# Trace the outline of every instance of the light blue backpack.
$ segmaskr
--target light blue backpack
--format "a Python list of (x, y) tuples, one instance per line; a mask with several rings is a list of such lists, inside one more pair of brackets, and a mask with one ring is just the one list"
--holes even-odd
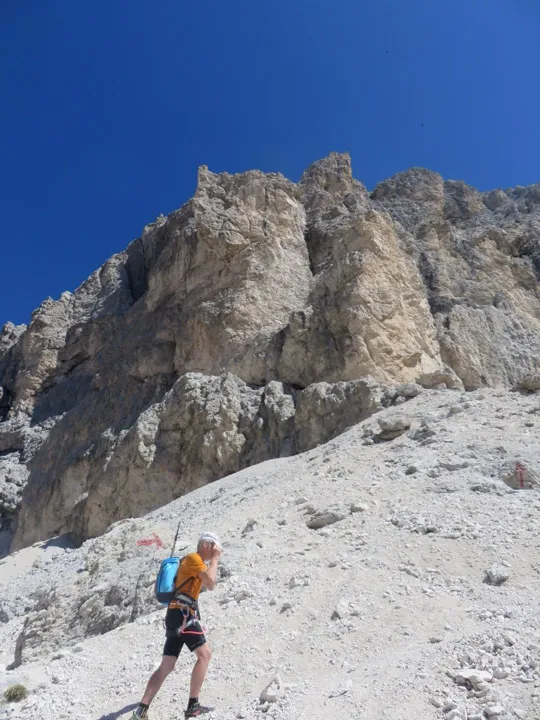
[[(177, 573), (183, 558), (173, 556), (178, 536), (180, 525), (179, 523), (176, 533), (170, 556), (162, 561), (160, 567), (155, 583), (154, 591), (157, 601), (163, 605), (168, 605), (173, 599), (177, 591), (176, 584)], [(190, 577), (186, 582), (190, 580)]]

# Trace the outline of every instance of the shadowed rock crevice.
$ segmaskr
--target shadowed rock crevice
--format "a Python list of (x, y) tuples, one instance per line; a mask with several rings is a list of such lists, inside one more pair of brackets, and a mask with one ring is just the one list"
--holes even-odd
[(145, 293), (148, 287), (148, 271), (146, 264), (142, 240), (138, 239), (131, 243), (127, 250), (126, 270), (128, 278), (130, 292), (133, 302), (137, 302)]
[(5, 387), (0, 390), (0, 422), (3, 422), (7, 419), (12, 402), (12, 394), (8, 388)]

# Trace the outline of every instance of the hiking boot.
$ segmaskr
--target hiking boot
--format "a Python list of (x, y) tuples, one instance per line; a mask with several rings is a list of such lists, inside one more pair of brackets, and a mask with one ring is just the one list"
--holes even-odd
[(184, 712), (185, 719), (199, 717), (197, 716), (211, 712), (216, 708), (203, 706), (197, 703)]
[(144, 708), (141, 708), (140, 706), (135, 709), (135, 710), (131, 716), (130, 720), (149, 720), (148, 709)]

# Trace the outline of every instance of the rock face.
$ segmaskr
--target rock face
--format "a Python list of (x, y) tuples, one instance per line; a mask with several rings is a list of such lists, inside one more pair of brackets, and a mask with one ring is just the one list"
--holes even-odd
[(100, 533), (119, 518), (141, 514), (203, 484), (257, 462), (302, 451), (327, 440), (388, 403), (388, 388), (401, 384), (472, 389), (484, 386), (511, 386), (538, 373), (540, 352), (540, 185), (482, 194), (461, 182), (447, 181), (427, 170), (412, 169), (380, 184), (371, 195), (352, 175), (350, 157), (334, 153), (308, 168), (297, 185), (280, 175), (251, 171), (237, 175), (215, 174), (201, 167), (196, 195), (179, 210), (146, 226), (141, 236), (89, 277), (76, 291), (46, 301), (33, 313), (29, 327), (7, 324), (0, 333), (0, 547), (9, 537), (13, 550), (66, 530), (80, 540)]
[(540, 345), (540, 299), (538, 291), (540, 268), (540, 185), (483, 195), (462, 183), (444, 182), (440, 176), (424, 170), (413, 169), (379, 185), (372, 194), (376, 202), (391, 214), (404, 247), (414, 258), (422, 275), (436, 328), (441, 358), (458, 375), (467, 389), (488, 385), (511, 385), (523, 376), (537, 370)]
[(363, 188), (353, 180), (348, 158), (334, 155), (309, 169), (300, 182), (309, 216), (306, 237), (314, 275), (312, 289), (305, 307), (299, 312), (293, 312), (285, 332), (278, 368), (280, 377), (300, 385), (321, 381), (353, 380), (370, 374), (382, 381), (409, 381), (440, 366), (439, 349), (436, 342), (436, 332), (419, 270), (412, 259), (401, 251), (391, 220), (372, 208)]
[[(69, 532), (78, 541), (99, 535), (120, 517), (138, 516), (211, 481), (268, 459), (288, 456), (331, 438), (388, 403), (380, 387), (373, 381), (361, 381), (331, 385), (325, 383), (295, 392), (274, 380), (262, 388), (252, 388), (234, 375), (208, 376), (198, 373), (187, 373), (178, 380), (160, 403), (154, 404), (141, 413), (132, 427), (116, 436), (109, 432), (103, 433), (95, 444), (82, 458), (70, 465), (55, 484), (43, 488), (29, 483), (19, 517), (19, 534), (33, 542), (52, 530), (54, 534)], [(54, 457), (61, 452), (61, 447), (51, 446), (52, 432), (30, 465), (49, 454)]]

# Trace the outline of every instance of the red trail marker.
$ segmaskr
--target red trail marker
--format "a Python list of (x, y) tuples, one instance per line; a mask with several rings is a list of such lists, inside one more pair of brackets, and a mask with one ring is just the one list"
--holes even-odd
[(155, 545), (160, 549), (164, 547), (163, 543), (159, 537), (155, 532), (152, 532), (151, 537), (146, 539), (141, 539), (137, 540), (137, 546), (146, 546)]

